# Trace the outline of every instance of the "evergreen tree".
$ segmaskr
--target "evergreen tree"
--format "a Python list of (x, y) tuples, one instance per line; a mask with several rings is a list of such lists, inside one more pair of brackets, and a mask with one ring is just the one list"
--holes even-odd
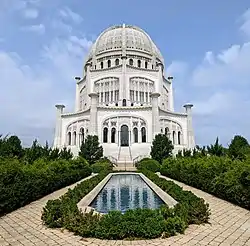
[(207, 147), (208, 154), (218, 156), (223, 156), (224, 154), (224, 149), (222, 145), (218, 143), (220, 142), (219, 141), (218, 137), (217, 137), (214, 145), (210, 144), (212, 145), (208, 146)]
[(103, 148), (99, 143), (98, 136), (94, 135), (88, 135), (86, 139), (82, 143), (80, 149), (79, 156), (83, 157), (84, 158), (91, 164), (95, 163), (97, 161), (102, 157), (103, 157)]
[(238, 159), (242, 160), (246, 158), (246, 156), (250, 154), (250, 147), (248, 141), (243, 137), (239, 135), (236, 135), (231, 141), (231, 142), (228, 149), (228, 153), (230, 157), (234, 159)]
[(154, 139), (151, 148), (151, 152), (150, 154), (152, 158), (156, 160), (161, 164), (164, 159), (172, 156), (172, 152), (174, 148), (174, 147), (171, 141), (166, 135), (162, 134), (157, 134)]

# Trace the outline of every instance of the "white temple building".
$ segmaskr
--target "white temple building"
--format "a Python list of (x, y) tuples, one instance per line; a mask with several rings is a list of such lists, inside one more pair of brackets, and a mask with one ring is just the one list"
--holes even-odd
[(164, 70), (164, 60), (159, 50), (146, 32), (135, 26), (123, 24), (111, 27), (102, 32), (91, 48), (84, 65), (83, 78), (76, 77), (75, 111), (71, 113), (64, 113), (64, 105), (56, 105), (57, 111), (57, 117), (54, 143), (54, 147), (61, 148), (65, 146), (71, 149), (74, 155), (78, 154), (82, 141), (89, 135), (97, 135), (104, 150), (104, 156), (110, 157), (122, 162), (128, 162), (144, 156), (149, 156), (153, 139), (156, 134), (161, 133), (166, 134), (171, 140), (174, 146), (174, 152), (183, 149), (189, 149), (195, 146), (191, 112), (192, 104), (184, 104), (185, 112), (181, 113), (174, 112), (174, 98), (172, 84), (172, 77), (166, 77)]

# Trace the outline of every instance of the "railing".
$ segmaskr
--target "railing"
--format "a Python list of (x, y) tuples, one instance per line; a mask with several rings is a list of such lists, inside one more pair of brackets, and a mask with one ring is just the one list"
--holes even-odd
[(111, 162), (113, 165), (117, 166), (117, 161), (118, 161), (115, 157), (111, 156), (107, 156), (107, 157)]
[(136, 157), (133, 159), (133, 164), (135, 167), (136, 163), (137, 163), (144, 158), (150, 158), (150, 156), (148, 155), (140, 155)]

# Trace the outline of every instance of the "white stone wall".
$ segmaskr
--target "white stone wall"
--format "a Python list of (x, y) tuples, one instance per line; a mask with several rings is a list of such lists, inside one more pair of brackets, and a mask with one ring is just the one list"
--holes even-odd
[[(137, 27), (131, 27), (125, 25), (108, 29), (103, 37), (101, 34), (93, 46), (85, 63), (83, 77), (77, 80), (75, 106), (75, 113), (67, 114), (62, 113), (62, 104), (57, 109), (57, 122), (54, 147), (61, 148), (65, 146), (71, 149), (76, 156), (79, 150), (79, 135), (83, 127), (85, 138), (88, 134), (97, 133), (99, 140), (103, 146), (105, 156), (109, 155), (117, 158), (120, 150), (120, 145), (119, 132), (123, 124), (127, 125), (131, 136), (129, 140), (130, 152), (133, 158), (139, 155), (149, 155), (152, 142), (154, 135), (161, 132), (165, 134), (165, 128), (168, 127), (170, 139), (174, 142), (175, 152), (181, 149), (194, 147), (194, 138), (192, 128), (191, 106), (187, 104), (186, 113), (174, 113), (174, 98), (172, 84), (172, 79), (164, 77), (164, 61), (158, 49), (146, 33)], [(134, 124), (138, 124), (138, 143), (134, 143), (133, 134), (133, 129), (136, 125)], [(104, 123), (108, 130), (108, 142), (103, 144), (103, 133)], [(143, 126), (146, 130), (146, 142), (141, 143), (141, 137), (140, 130)], [(111, 128), (116, 128), (116, 136), (115, 143), (111, 143)], [(101, 95), (105, 98), (105, 92), (110, 101), (103, 103), (101, 100)], [(131, 101), (130, 90), (134, 91), (134, 96), (139, 99)], [(139, 41), (132, 44), (131, 34)], [(68, 133), (71, 132), (71, 143), (69, 146)], [(115, 99), (114, 94), (118, 89), (119, 97)], [(112, 40), (119, 43), (111, 43), (107, 40)], [(173, 132), (175, 132), (175, 141), (173, 141)], [(76, 132), (76, 141), (72, 138)], [(180, 135), (180, 141), (178, 141), (178, 131)], [(118, 40), (114, 35), (120, 35)], [(126, 106), (122, 105), (126, 99)]]

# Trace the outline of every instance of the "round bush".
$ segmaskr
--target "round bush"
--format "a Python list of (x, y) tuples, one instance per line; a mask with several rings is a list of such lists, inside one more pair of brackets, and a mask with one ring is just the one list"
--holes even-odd
[(102, 160), (95, 163), (96, 164), (91, 165), (92, 172), (95, 173), (99, 173), (103, 171), (112, 171), (112, 163), (111, 165), (110, 161), (106, 160)]
[(138, 163), (137, 166), (138, 169), (144, 169), (154, 172), (158, 172), (160, 169), (160, 165), (158, 161), (151, 159), (146, 159), (148, 160), (143, 160)]

